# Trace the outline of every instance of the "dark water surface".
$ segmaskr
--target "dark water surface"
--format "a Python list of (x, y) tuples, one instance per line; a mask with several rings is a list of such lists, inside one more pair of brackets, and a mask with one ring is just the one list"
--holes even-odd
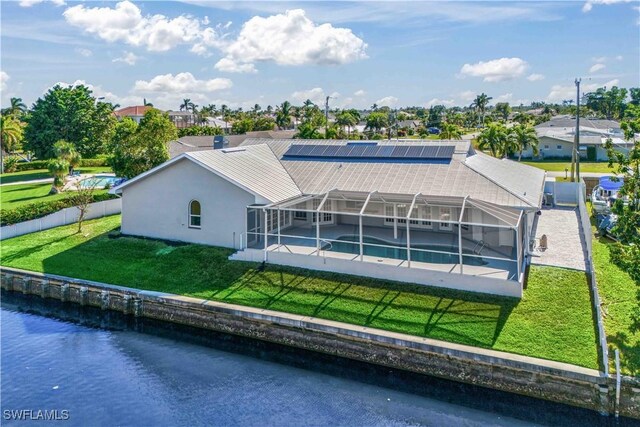
[[(598, 425), (633, 425), (629, 419), (619, 423), (591, 412), (499, 392), (262, 342), (163, 323), (130, 318), (121, 314), (2, 291), (1, 318), (1, 364), (3, 425), (117, 426), (195, 426), (200, 425), (301, 426), (305, 425), (354, 426), (522, 426), (545, 425), (575, 426)], [(68, 410), (68, 421), (9, 421), (4, 418), (5, 410)]]

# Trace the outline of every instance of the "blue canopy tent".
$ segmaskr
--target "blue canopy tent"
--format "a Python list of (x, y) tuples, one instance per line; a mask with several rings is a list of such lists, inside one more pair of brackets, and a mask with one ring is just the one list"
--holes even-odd
[(599, 183), (603, 190), (612, 191), (617, 191), (622, 187), (623, 183), (622, 179), (618, 179), (615, 181), (611, 180), (615, 177), (607, 176), (605, 176), (600, 178)]

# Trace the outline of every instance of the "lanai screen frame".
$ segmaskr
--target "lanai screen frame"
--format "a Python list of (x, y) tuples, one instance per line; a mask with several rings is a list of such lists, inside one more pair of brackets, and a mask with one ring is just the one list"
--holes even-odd
[[(363, 218), (393, 219), (394, 232), (398, 227), (398, 220), (403, 220), (406, 228), (406, 249), (394, 246), (407, 252), (407, 266), (411, 269), (411, 251), (438, 252), (411, 247), (411, 220), (425, 220), (458, 225), (458, 255), (459, 273), (464, 274), (463, 257), (474, 257), (512, 262), (517, 263), (517, 273), (516, 280), (520, 280), (523, 267), (523, 245), (520, 230), (525, 210), (500, 206), (487, 202), (466, 197), (446, 196), (432, 196), (420, 194), (383, 193), (378, 191), (365, 192), (344, 191), (333, 189), (324, 193), (302, 195), (276, 203), (260, 206), (256, 205), (248, 206), (248, 209), (263, 210), (263, 225), (261, 231), (264, 235), (264, 252), (268, 250), (270, 237), (276, 237), (278, 247), (282, 246), (280, 237), (302, 237), (298, 236), (283, 235), (281, 228), (281, 212), (304, 212), (315, 215), (318, 220), (322, 213), (341, 215), (357, 216), (359, 236), (359, 251), (358, 258), (364, 262)], [(515, 232), (516, 259), (463, 253), (462, 236), (463, 226), (478, 226), (486, 228), (508, 229)], [(416, 208), (422, 204), (432, 207), (447, 207), (460, 209), (460, 214), (457, 219), (444, 220), (435, 217), (421, 218), (414, 215)], [(474, 207), (492, 216), (502, 223), (497, 224), (479, 223), (462, 220), (467, 207)], [(325, 208), (328, 200), (355, 201), (363, 204), (358, 212)], [(394, 203), (394, 215), (366, 212), (371, 203)], [(316, 240), (315, 255), (320, 256), (322, 242), (331, 240), (320, 238), (321, 221), (316, 220), (312, 225), (316, 230), (316, 238), (303, 238)], [(277, 227), (276, 233), (269, 233), (269, 214), (273, 215), (275, 211)], [(396, 204), (408, 204), (409, 208), (404, 216), (397, 215)], [(308, 209), (306, 203), (314, 200), (320, 200), (317, 209)], [(528, 234), (525, 228), (523, 237), (527, 238)], [(442, 252), (450, 255), (455, 252)]]

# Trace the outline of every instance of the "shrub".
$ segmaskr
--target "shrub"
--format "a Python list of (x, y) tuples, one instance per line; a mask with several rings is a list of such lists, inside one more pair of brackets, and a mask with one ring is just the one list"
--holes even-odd
[(79, 165), (81, 167), (97, 167), (108, 166), (106, 157), (101, 157), (103, 158), (87, 159), (81, 159)]
[(611, 262), (623, 270), (627, 272), (636, 283), (640, 283), (640, 247), (633, 245), (624, 245), (617, 243), (609, 246)]
[(48, 160), (34, 160), (36, 161), (26, 162), (21, 162), (17, 164), (16, 171), (24, 171), (42, 169), (47, 169)]
[[(16, 171), (25, 171), (34, 170), (47, 169), (48, 164), (48, 160), (36, 160), (29, 162), (21, 162), (17, 163), (16, 167)], [(81, 167), (93, 167), (108, 166), (106, 158), (98, 158), (96, 159), (81, 159), (79, 165)]]
[(9, 156), (4, 159), (4, 172), (7, 173), (15, 172), (17, 170), (17, 166), (19, 162), (17, 157), (13, 156)]
[[(74, 206), (74, 201), (70, 198), (42, 202), (38, 202), (20, 206), (13, 209), (4, 209), (0, 211), (0, 225), (2, 226), (14, 224), (34, 219), (40, 218), (66, 208)], [(115, 198), (117, 196), (106, 193), (93, 194), (93, 202), (98, 202)]]

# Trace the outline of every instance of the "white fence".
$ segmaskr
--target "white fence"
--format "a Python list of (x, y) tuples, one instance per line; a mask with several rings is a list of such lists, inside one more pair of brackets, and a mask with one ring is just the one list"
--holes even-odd
[(544, 190), (545, 194), (553, 194), (553, 201), (554, 205), (577, 206), (579, 203), (579, 194), (581, 191), (582, 186), (578, 183), (572, 182), (558, 182), (549, 180), (545, 182)]
[(586, 203), (586, 187), (583, 180), (579, 185), (577, 193), (578, 197), (578, 210), (580, 222), (581, 232), (585, 240), (585, 244), (587, 251), (587, 272), (589, 276), (589, 283), (592, 296), (593, 307), (595, 314), (597, 324), (600, 355), (602, 362), (602, 366), (604, 375), (609, 375), (608, 348), (601, 309), (601, 302), (597, 286), (596, 277), (593, 265), (593, 256), (592, 247), (593, 233), (591, 227), (590, 216), (587, 210)]
[[(69, 207), (41, 218), (1, 227), (0, 230), (0, 240), (3, 240), (18, 236), (52, 228), (77, 222), (79, 214), (78, 207)], [(85, 219), (88, 220), (121, 213), (121, 199), (118, 198), (90, 204)]]

